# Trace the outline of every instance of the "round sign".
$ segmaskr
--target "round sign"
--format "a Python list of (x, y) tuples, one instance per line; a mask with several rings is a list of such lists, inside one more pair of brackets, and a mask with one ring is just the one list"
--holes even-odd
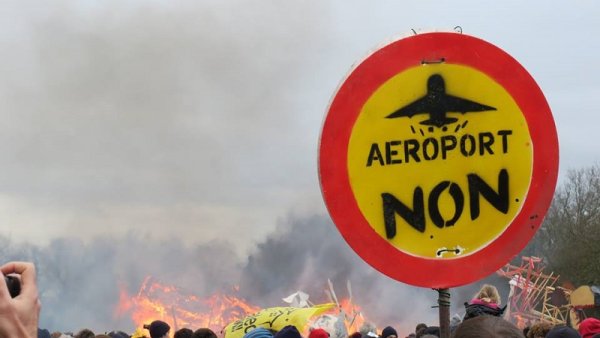
[(467, 284), (493, 273), (523, 249), (539, 227), (552, 198), (558, 172), (558, 146), (556, 130), (550, 109), (540, 89), (525, 69), (507, 53), (483, 40), (457, 33), (429, 33), (412, 36), (392, 43), (376, 51), (354, 69), (337, 91), (327, 113), (320, 140), (319, 169), (322, 192), (331, 217), (347, 242), (367, 263), (394, 279), (417, 286), (443, 288)]

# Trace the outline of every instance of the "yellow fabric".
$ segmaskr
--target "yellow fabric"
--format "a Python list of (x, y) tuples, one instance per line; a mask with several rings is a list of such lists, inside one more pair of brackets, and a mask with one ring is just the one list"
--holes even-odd
[(313, 316), (318, 315), (335, 307), (335, 303), (329, 303), (307, 308), (281, 307), (276, 307), (265, 309), (229, 324), (224, 328), (224, 336), (227, 338), (242, 338), (248, 332), (255, 328), (260, 327), (276, 331), (281, 330), (284, 326), (292, 325), (302, 332), (309, 319)]

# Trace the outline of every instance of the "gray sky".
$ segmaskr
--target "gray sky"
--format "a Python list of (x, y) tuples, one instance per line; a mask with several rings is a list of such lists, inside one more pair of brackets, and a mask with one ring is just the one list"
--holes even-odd
[(599, 51), (600, 7), (596, 1), (565, 2), (556, 6), (544, 1), (273, 1), (87, 1), (5, 1), (0, 7), (0, 162), (0, 232), (14, 240), (43, 244), (56, 237), (73, 236), (88, 239), (101, 234), (131, 234), (162, 238), (180, 238), (190, 243), (205, 243), (214, 239), (231, 239), (241, 254), (274, 229), (278, 221), (288, 215), (325, 213), (317, 177), (317, 147), (321, 124), (331, 96), (351, 68), (377, 47), (400, 36), (433, 30), (448, 31), (459, 25), (465, 33), (492, 42), (516, 58), (534, 77), (546, 95), (554, 115), (559, 135), (562, 178), (569, 169), (596, 164), (600, 157), (600, 137), (597, 130), (600, 101), (600, 64), (594, 60)]

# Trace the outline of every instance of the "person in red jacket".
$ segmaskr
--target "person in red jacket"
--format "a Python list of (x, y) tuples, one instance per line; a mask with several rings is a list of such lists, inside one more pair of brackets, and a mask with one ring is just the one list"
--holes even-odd
[(600, 320), (596, 318), (590, 317), (591, 318), (587, 318), (580, 323), (579, 326), (578, 330), (582, 337), (585, 338), (591, 338), (595, 336), (596, 334), (600, 333)]

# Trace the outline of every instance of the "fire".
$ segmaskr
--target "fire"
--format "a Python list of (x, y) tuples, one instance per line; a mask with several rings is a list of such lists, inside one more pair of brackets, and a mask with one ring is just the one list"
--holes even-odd
[(515, 316), (516, 322), (515, 326), (516, 325), (519, 329), (522, 329), (528, 326), (528, 320), (524, 317), (520, 315), (516, 314)]
[[(150, 277), (146, 277), (136, 295), (130, 295), (121, 287), (119, 302), (115, 311), (117, 317), (129, 316), (138, 329), (142, 329), (144, 324), (148, 324), (155, 320), (161, 320), (167, 322), (174, 332), (180, 328), (186, 327), (194, 330), (204, 327), (208, 327), (220, 336), (224, 327), (233, 322), (261, 310), (261, 308), (250, 304), (242, 298), (236, 296), (240, 290), (234, 286), (228, 294), (220, 292), (204, 298), (198, 297), (172, 285), (163, 284)], [(343, 321), (348, 334), (358, 331), (365, 321), (364, 317), (359, 306), (353, 303), (349, 298), (341, 300), (338, 307), (328, 313)]]
[[(136, 296), (130, 296), (121, 288), (119, 303), (116, 310), (116, 315), (120, 317), (130, 315), (137, 328), (142, 328), (144, 324), (148, 324), (154, 320), (161, 320), (166, 322), (172, 327), (172, 331), (185, 327), (193, 329), (204, 327), (210, 328), (217, 334), (229, 323), (242, 318), (249, 314), (256, 312), (261, 308), (248, 304), (245, 300), (232, 295), (228, 295), (221, 293), (216, 293), (206, 298), (202, 298), (189, 294), (174, 286), (162, 284), (147, 276)], [(233, 288), (232, 294), (237, 293), (237, 289)]]
[(339, 304), (340, 308), (344, 313), (346, 318), (345, 322), (348, 334), (358, 331), (365, 321), (363, 315), (359, 306), (352, 303), (350, 299), (342, 299)]

